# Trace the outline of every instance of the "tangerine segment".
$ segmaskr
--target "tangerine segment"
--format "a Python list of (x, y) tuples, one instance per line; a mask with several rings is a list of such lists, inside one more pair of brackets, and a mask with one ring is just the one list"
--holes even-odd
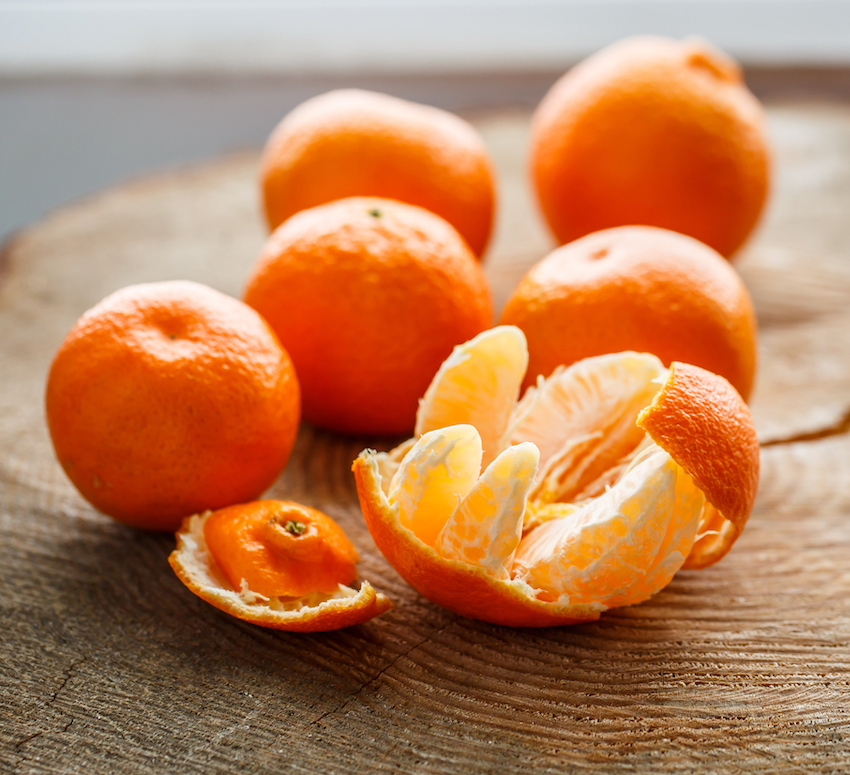
[[(716, 515), (707, 510), (699, 529), (702, 539), (698, 544), (699, 558), (692, 567), (704, 567), (715, 562), (726, 554), (743, 529), (754, 504), (758, 486), (760, 457), (758, 440), (749, 410), (740, 395), (724, 378), (693, 365), (673, 362), (670, 377), (652, 402), (639, 416), (637, 422), (657, 444), (669, 452), (705, 494), (707, 500), (731, 526), (717, 525)], [(712, 527), (718, 532), (709, 533)]]
[(180, 580), (196, 595), (217, 608), (244, 621), (270, 628), (298, 632), (323, 632), (365, 622), (391, 609), (393, 604), (386, 596), (378, 592), (366, 581), (361, 582), (359, 591), (341, 584), (331, 593), (314, 592), (300, 597), (267, 597), (241, 586), (235, 589), (214, 559), (205, 539), (205, 524), (212, 512), (185, 518), (177, 535), (177, 547), (168, 560)]
[(435, 550), (444, 557), (480, 566), (495, 578), (506, 580), (510, 579), (510, 569), (522, 532), (528, 495), (538, 467), (539, 451), (533, 443), (523, 443), (504, 450), (485, 470), (468, 494), (447, 520), (435, 543)]
[(342, 584), (349, 584), (356, 576), (357, 551), (337, 524), (323, 513), (296, 503), (271, 500), (264, 500), (217, 510), (206, 520), (204, 530), (205, 539), (213, 557), (235, 589), (245, 586), (253, 592), (268, 597), (298, 597), (315, 592), (331, 594)]
[(737, 530), (732, 522), (726, 520), (720, 512), (710, 504), (706, 503), (703, 511), (694, 545), (683, 566), (684, 569), (690, 569), (699, 570), (714, 564), (726, 554), (734, 543), (738, 535)]
[(603, 605), (592, 603), (584, 605), (564, 605), (557, 602), (543, 602), (535, 598), (533, 589), (521, 580), (502, 581), (495, 578), (483, 567), (441, 557), (434, 548), (424, 543), (410, 530), (400, 525), (398, 504), (390, 504), (381, 487), (381, 477), (376, 453), (366, 449), (354, 460), (353, 467), (358, 493), (366, 524), (377, 546), (397, 572), (412, 586), (434, 603), (461, 615), (502, 625), (533, 627), (561, 625), (596, 620), (605, 609)]
[(667, 453), (654, 445), (638, 458), (614, 487), (570, 515), (549, 521), (527, 535), (520, 544), (513, 567), (514, 574), (536, 589), (541, 600), (557, 600), (563, 596), (565, 603), (601, 602), (607, 607), (630, 605), (647, 599), (668, 584), (684, 562), (693, 544), (704, 501), (703, 495)]
[(506, 436), (510, 414), (518, 398), (522, 381), (528, 365), (528, 352), (525, 336), (514, 326), (499, 326), (482, 333), (464, 344), (458, 345), (438, 370), (420, 403), (416, 419), (415, 435), (418, 437), (432, 430), (458, 424), (470, 424), (476, 427), (481, 435), (484, 453), (483, 466), (489, 465), (508, 444)]
[(635, 449), (644, 440), (644, 432), (635, 424), (638, 414), (652, 400), (668, 372), (657, 357), (644, 353), (625, 352), (588, 358), (565, 368), (560, 366), (547, 380), (539, 380), (537, 388), (530, 388), (514, 410), (509, 435), (511, 442), (531, 441), (540, 448), (541, 470), (533, 496), (534, 502), (570, 501), (617, 462)]
[(389, 489), (389, 500), (399, 505), (400, 522), (426, 544), (433, 546), (448, 517), (472, 488), (479, 476), (482, 457), (481, 437), (472, 425), (456, 425), (442, 430), (426, 433), (406, 454), (394, 476)]

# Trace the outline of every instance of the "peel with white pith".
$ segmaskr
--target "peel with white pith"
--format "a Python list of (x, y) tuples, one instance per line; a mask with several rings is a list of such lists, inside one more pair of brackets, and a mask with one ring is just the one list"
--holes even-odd
[[(361, 506), (375, 542), (400, 575), (430, 600), (463, 615), (500, 624), (542, 626), (592, 620), (607, 608), (641, 602), (665, 586), (685, 562), (699, 568), (727, 552), (750, 512), (758, 478), (758, 447), (748, 408), (727, 381), (696, 367), (675, 363), (667, 371), (653, 355), (625, 353), (590, 359), (558, 371), (518, 404), (509, 417), (494, 417), (493, 426), (508, 428), (501, 448), (491, 449), (495, 462), (481, 475), (479, 453), (457, 457), (453, 465), (432, 461), (429, 451), (462, 441), (468, 450), (482, 449), (478, 429), (465, 424), (433, 429), (390, 453), (362, 452), (353, 465)], [(486, 356), (507, 333), (503, 326), (476, 337), (475, 346), (457, 348), (469, 356), (441, 373), (420, 406), (421, 428), (435, 425), (428, 415), (438, 396), (441, 415), (457, 422), (487, 422), (499, 408), (517, 375), (483, 380), (496, 387), (476, 402), (464, 401), (452, 412), (452, 382), (487, 372)], [(540, 466), (505, 464), (520, 446), (539, 452)], [(484, 438), (500, 437), (484, 428)], [(734, 467), (723, 463), (731, 453)], [(493, 466), (504, 463), (500, 476)]]
[(242, 620), (265, 627), (296, 632), (323, 632), (365, 622), (391, 609), (393, 605), (387, 597), (377, 591), (366, 581), (361, 582), (359, 590), (340, 584), (337, 590), (331, 593), (316, 592), (293, 598), (266, 597), (253, 592), (244, 585), (238, 590), (230, 583), (210, 552), (204, 536), (204, 524), (212, 512), (186, 517), (177, 534), (177, 547), (169, 558), (169, 562), (182, 583), (196, 595), (217, 608)]

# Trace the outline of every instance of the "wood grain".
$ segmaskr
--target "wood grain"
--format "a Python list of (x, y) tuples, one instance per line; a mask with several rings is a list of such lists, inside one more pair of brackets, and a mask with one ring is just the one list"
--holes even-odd
[[(363, 554), (359, 573), (395, 600), (397, 609), (366, 625), (317, 636), (266, 631), (220, 614), (184, 589), (165, 562), (174, 538), (127, 529), (98, 514), (77, 496), (53, 458), (42, 415), (42, 387), (52, 353), (79, 314), (112, 290), (133, 282), (188, 277), (237, 296), (262, 242), (254, 182), (256, 158), (249, 154), (138, 181), (59, 211), (8, 244), (0, 264), (0, 536), (0, 769), (23, 773), (426, 772), (792, 772), (843, 772), (850, 764), (850, 262), (850, 109), (807, 104), (770, 111), (779, 172), (769, 217), (737, 265), (754, 295), (761, 322), (761, 368), (753, 408), (763, 443), (763, 476), (757, 507), (741, 540), (722, 563), (703, 572), (680, 572), (669, 587), (643, 605), (607, 613), (598, 623), (537, 631), (502, 628), (464, 619), (435, 607), (407, 587), (376, 551), (358, 509), (349, 463), (364, 445), (388, 447), (394, 440), (342, 438), (304, 426), (292, 461), (271, 492), (318, 507), (339, 520)], [(500, 306), (516, 281), (550, 246), (525, 185), (526, 114), (501, 114), (477, 122), (497, 159), (502, 189), (500, 228), (486, 267)]]

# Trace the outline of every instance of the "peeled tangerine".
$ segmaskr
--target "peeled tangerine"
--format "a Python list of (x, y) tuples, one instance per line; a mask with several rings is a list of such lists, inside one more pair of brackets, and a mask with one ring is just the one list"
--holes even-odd
[(456, 348), (437, 373), (419, 407), (415, 437), (387, 454), (366, 450), (353, 462), (359, 497), (368, 528), (385, 557), (408, 582), (430, 600), (460, 614), (502, 625), (543, 626), (594, 620), (606, 609), (642, 602), (667, 585), (680, 568), (703, 568), (719, 560), (731, 548), (750, 514), (758, 485), (759, 450), (753, 423), (744, 401), (725, 379), (694, 366), (674, 362), (668, 370), (655, 355), (627, 352), (590, 358), (557, 370), (516, 402), (529, 359), (524, 335), (515, 327), (501, 325)]
[(263, 500), (188, 517), (177, 534), (178, 546), (168, 559), (181, 581), (194, 593), (217, 608), (246, 621), (271, 628), (303, 632), (326, 631), (364, 622), (392, 608), (392, 603), (364, 580), (358, 591), (348, 586), (356, 577), (357, 552), (337, 523), (321, 512), (292, 502)]

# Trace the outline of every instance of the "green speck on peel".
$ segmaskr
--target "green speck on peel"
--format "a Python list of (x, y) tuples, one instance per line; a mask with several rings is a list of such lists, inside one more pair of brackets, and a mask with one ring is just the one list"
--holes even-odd
[(382, 216), (382, 211), (376, 208), (375, 208), (368, 210), (368, 214), (375, 218), (378, 218)]
[(99, 478), (95, 475), (94, 477), (93, 475), (93, 486), (98, 489), (102, 486), (102, 484)]
[(303, 534), (306, 529), (306, 525), (301, 522), (293, 520), (287, 520), (284, 525), (284, 529), (288, 532), (293, 535), (299, 535)]

